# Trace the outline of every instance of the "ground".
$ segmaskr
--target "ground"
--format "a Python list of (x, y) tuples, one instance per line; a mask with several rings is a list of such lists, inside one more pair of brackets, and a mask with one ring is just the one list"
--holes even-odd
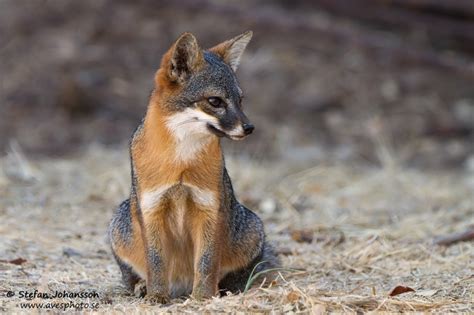
[[(399, 4), (415, 1), (368, 1), (360, 11), (355, 1), (348, 7), (340, 1), (284, 1), (226, 0), (158, 1), (142, 0), (22, 1), (2, 0), (0, 6), (0, 116), (0, 312), (21, 312), (21, 303), (51, 302), (40, 298), (30, 301), (20, 298), (22, 291), (97, 292), (99, 297), (56, 299), (52, 302), (99, 303), (99, 311), (224, 312), (251, 311), (337, 312), (396, 311), (474, 312), (474, 242), (460, 242), (447, 246), (435, 245), (437, 237), (474, 229), (474, 145), (473, 42), (468, 40), (472, 24), (468, 11), (446, 16), (439, 10), (438, 0), (416, 2), (434, 5), (438, 10), (403, 9)], [(246, 141), (226, 145), (227, 162), (239, 199), (259, 214), (265, 222), (268, 238), (275, 244), (284, 265), (279, 277), (268, 289), (257, 285), (243, 294), (199, 302), (191, 299), (177, 299), (167, 306), (152, 305), (125, 292), (104, 235), (114, 208), (128, 195), (130, 183), (126, 141), (143, 116), (161, 56), (182, 32), (191, 31), (204, 49), (249, 29), (254, 30), (254, 38), (244, 54), (237, 76), (245, 95), (243, 108), (257, 129)], [(396, 286), (406, 286), (415, 290), (394, 296), (388, 295)], [(400, 12), (411, 13), (407, 24)]]
[[(20, 312), (21, 303), (55, 302), (98, 303), (99, 311), (114, 311), (128, 313), (137, 311), (178, 312), (270, 312), (295, 311), (319, 313), (325, 311), (406, 311), (473, 312), (474, 272), (474, 242), (461, 242), (446, 247), (433, 244), (435, 237), (465, 230), (474, 223), (474, 204), (472, 196), (474, 182), (473, 173), (421, 171), (401, 167), (395, 163), (384, 163), (380, 166), (341, 165), (328, 163), (305, 168), (278, 161), (266, 162), (235, 156), (228, 157), (228, 166), (239, 198), (258, 213), (265, 222), (268, 236), (279, 252), (283, 265), (279, 278), (266, 288), (255, 285), (245, 293), (198, 302), (190, 298), (176, 299), (166, 306), (154, 305), (128, 294), (121, 283), (119, 270), (113, 259), (106, 241), (106, 229), (114, 207), (127, 195), (129, 188), (129, 166), (125, 146), (114, 150), (95, 145), (79, 156), (59, 159), (30, 159), (23, 154), (20, 147), (13, 145), (9, 154), (1, 160), (0, 187), (0, 232), (2, 236), (0, 247), (0, 311), (5, 312)], [(43, 300), (39, 298), (29, 301), (20, 297), (21, 291), (40, 292), (97, 292), (98, 297)], [(398, 285), (410, 287), (416, 291), (390, 297), (389, 292)]]

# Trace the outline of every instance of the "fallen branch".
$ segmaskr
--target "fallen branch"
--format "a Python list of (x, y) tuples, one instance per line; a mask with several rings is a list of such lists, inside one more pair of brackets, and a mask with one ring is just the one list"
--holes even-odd
[(449, 246), (459, 242), (467, 241), (471, 241), (474, 240), (474, 227), (463, 232), (454, 233), (449, 235), (444, 236), (440, 236), (436, 238), (435, 237), (434, 243), (438, 245)]

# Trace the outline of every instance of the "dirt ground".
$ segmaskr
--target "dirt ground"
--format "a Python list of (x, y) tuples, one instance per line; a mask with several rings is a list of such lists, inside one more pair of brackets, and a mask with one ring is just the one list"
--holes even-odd
[[(332, 164), (289, 166), (282, 162), (260, 162), (237, 156), (229, 157), (227, 163), (239, 198), (258, 213), (264, 220), (269, 238), (278, 249), (285, 269), (269, 289), (255, 286), (246, 293), (201, 302), (186, 298), (174, 300), (168, 306), (152, 305), (127, 293), (121, 283), (119, 270), (112, 257), (105, 238), (106, 228), (114, 207), (129, 193), (129, 167), (126, 146), (114, 150), (92, 145), (82, 156), (66, 159), (28, 159), (15, 144), (1, 161), (0, 186), (0, 259), (0, 311), (9, 313), (22, 312), (21, 303), (62, 302), (97, 303), (100, 312), (114, 311), (127, 313), (141, 311), (192, 313), (197, 312), (314, 312), (405, 311), (474, 312), (473, 298), (474, 286), (474, 242), (462, 242), (446, 247), (432, 244), (435, 237), (465, 230), (474, 224), (473, 173), (422, 172), (401, 167), (396, 163), (383, 162), (382, 167)], [(97, 292), (98, 297), (86, 298), (25, 299), (20, 297), (20, 291), (41, 292), (65, 291), (72, 292)], [(411, 287), (414, 291), (391, 297), (388, 293), (398, 285)]]

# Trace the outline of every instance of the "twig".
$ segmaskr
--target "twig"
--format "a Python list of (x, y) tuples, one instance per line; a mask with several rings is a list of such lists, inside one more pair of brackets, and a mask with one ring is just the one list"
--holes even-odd
[(449, 246), (459, 242), (467, 241), (471, 241), (474, 240), (474, 228), (471, 228), (467, 230), (462, 232), (454, 233), (449, 235), (441, 236), (435, 238), (434, 243), (438, 245)]

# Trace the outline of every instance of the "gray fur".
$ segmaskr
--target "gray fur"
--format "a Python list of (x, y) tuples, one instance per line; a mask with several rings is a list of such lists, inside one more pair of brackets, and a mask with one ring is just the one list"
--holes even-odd
[(124, 244), (129, 244), (133, 232), (132, 229), (132, 221), (130, 209), (130, 199), (126, 199), (120, 204), (115, 213), (109, 226), (108, 233), (109, 241), (114, 241), (115, 234), (118, 234), (121, 239), (126, 243)]

